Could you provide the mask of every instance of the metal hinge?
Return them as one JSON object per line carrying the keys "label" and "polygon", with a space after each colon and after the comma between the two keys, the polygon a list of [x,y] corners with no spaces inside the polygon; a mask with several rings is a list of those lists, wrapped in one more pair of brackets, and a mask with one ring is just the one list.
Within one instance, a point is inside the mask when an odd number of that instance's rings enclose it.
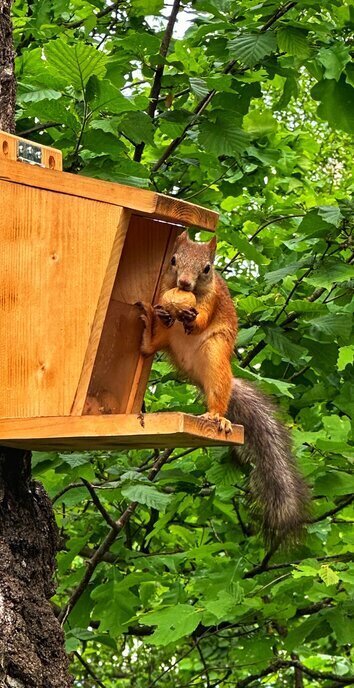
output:
{"label": "metal hinge", "polygon": [[42,160],[42,150],[41,146],[37,145],[32,142],[27,142],[24,140],[19,140],[17,143],[17,160],[19,161],[26,162],[33,165],[38,165],[44,167]]}

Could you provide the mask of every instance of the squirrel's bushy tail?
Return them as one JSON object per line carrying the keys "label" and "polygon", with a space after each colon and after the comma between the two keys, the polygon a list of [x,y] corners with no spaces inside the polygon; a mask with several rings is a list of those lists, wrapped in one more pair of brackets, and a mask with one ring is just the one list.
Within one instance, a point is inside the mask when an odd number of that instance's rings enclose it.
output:
{"label": "squirrel's bushy tail", "polygon": [[245,425],[245,444],[234,450],[239,461],[251,465],[251,473],[250,486],[252,505],[255,511],[262,519],[262,528],[266,541],[272,545],[297,535],[309,515],[309,490],[297,467],[291,451],[291,445],[288,430],[276,419],[276,411],[271,401],[251,385],[243,380],[234,379],[227,417],[231,422]]}

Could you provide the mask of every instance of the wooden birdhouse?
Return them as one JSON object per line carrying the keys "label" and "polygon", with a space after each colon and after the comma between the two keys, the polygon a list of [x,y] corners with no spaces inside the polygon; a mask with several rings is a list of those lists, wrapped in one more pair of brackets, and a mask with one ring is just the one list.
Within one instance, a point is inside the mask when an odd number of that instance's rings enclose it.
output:
{"label": "wooden birdhouse", "polygon": [[175,238],[187,225],[213,231],[217,221],[216,213],[180,200],[149,191],[62,172],[61,152],[0,132],[0,211],[1,271],[0,303],[1,311],[0,360],[0,444],[39,450],[83,448],[197,446],[242,442],[242,428],[235,426],[232,434],[226,438],[213,424],[188,414],[178,413],[141,414],[141,407],[152,362],[140,356],[142,327],[135,301],[154,302],[158,293],[160,276],[170,258]]}

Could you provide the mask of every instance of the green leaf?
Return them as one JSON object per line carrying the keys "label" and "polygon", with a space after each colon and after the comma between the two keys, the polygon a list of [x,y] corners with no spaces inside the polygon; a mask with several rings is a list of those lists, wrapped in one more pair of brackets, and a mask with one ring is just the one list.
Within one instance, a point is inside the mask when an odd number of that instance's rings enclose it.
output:
{"label": "green leaf", "polygon": [[321,48],[318,54],[318,58],[320,62],[325,68],[325,79],[334,79],[338,81],[346,65],[350,60],[350,47],[345,45],[344,43],[339,43],[329,48]]}
{"label": "green leaf", "polygon": [[307,267],[305,261],[299,261],[292,263],[290,263],[281,268],[274,271],[266,272],[265,279],[268,284],[272,285],[282,280],[286,277],[295,274],[299,269]]}
{"label": "green leaf", "polygon": [[312,97],[320,103],[317,110],[319,117],[328,121],[331,126],[334,130],[341,129],[351,134],[354,132],[354,88],[346,82],[344,76],[341,76],[339,80],[331,79],[324,79],[314,86],[311,92]]}
{"label": "green leaf", "polygon": [[319,216],[323,218],[326,222],[335,226],[338,227],[343,217],[338,206],[320,206],[318,210]]}
{"label": "green leaf", "polygon": [[243,122],[244,129],[251,135],[264,136],[275,132],[278,128],[278,124],[271,111],[267,109],[261,110],[252,110],[244,117]]}
{"label": "green leaf", "polygon": [[301,29],[289,26],[278,29],[277,34],[277,41],[280,52],[281,51],[300,58],[307,58],[310,54],[310,48],[307,36],[307,32]]}
{"label": "green leaf", "polygon": [[158,15],[163,7],[164,5],[163,0],[131,0],[132,11],[132,15],[145,17],[147,15]]}
{"label": "green leaf", "polygon": [[70,45],[60,38],[45,44],[44,51],[49,69],[66,80],[68,85],[72,85],[77,89],[83,90],[91,76],[95,75],[102,78],[106,70],[105,65],[107,59],[103,52],[97,50],[92,46],[79,41],[74,45]]}
{"label": "green leaf", "polygon": [[257,312],[262,312],[265,308],[265,304],[263,300],[252,295],[242,298],[237,301],[237,308],[239,311],[243,311],[247,314],[251,314]]}
{"label": "green leaf", "polygon": [[91,596],[95,603],[92,614],[93,618],[99,620],[100,624],[100,632],[109,631],[111,636],[117,637],[126,629],[126,625],[135,614],[140,605],[140,600],[130,589],[129,575],[125,580],[120,574],[114,572],[111,580],[95,587],[91,594]]}
{"label": "green leaf", "polygon": [[117,114],[140,109],[133,101],[128,98],[123,96],[120,92],[108,79],[99,80],[95,75],[90,78],[90,86],[91,86],[89,98],[91,105],[92,112],[109,112],[115,114]]}
{"label": "green leaf", "polygon": [[204,98],[208,94],[210,89],[207,84],[205,80],[206,79],[198,78],[190,78],[189,80],[192,92],[200,98]]}
{"label": "green leaf", "polygon": [[201,620],[201,613],[191,606],[186,604],[177,604],[177,605],[158,611],[145,614],[141,619],[144,624],[155,626],[157,627],[153,634],[149,638],[149,643],[164,646],[176,641],[185,636],[193,632],[199,624]]}
{"label": "green leaf", "polygon": [[276,40],[274,32],[268,30],[267,32],[255,34],[243,34],[229,41],[228,47],[231,56],[238,59],[244,64],[253,67],[262,60],[262,58],[272,53],[276,48]]}
{"label": "green leaf", "polygon": [[[235,607],[235,597],[229,593],[225,591],[219,591],[217,595],[217,599],[211,600],[206,600],[204,603],[206,610],[215,616],[219,622],[228,618],[230,614],[234,611]],[[241,600],[237,601],[240,602]]]}
{"label": "green leaf", "polygon": [[312,285],[328,289],[335,283],[345,282],[353,278],[353,266],[338,260],[329,259],[322,265],[306,278],[306,281]]}
{"label": "green leaf", "polygon": [[314,330],[322,333],[331,339],[347,341],[351,333],[352,325],[351,318],[344,314],[337,314],[333,313],[313,319],[310,324]]}
{"label": "green leaf", "polygon": [[321,579],[325,582],[326,586],[335,585],[339,582],[339,577],[337,573],[328,565],[327,564],[323,564],[320,569],[318,573]]}
{"label": "green leaf", "polygon": [[339,351],[337,365],[339,371],[343,371],[348,364],[354,364],[354,345],[349,345],[345,346],[339,348]]}
{"label": "green leaf", "polygon": [[288,337],[283,334],[279,328],[267,328],[266,335],[266,340],[272,347],[272,348],[281,353],[284,359],[292,363],[300,360],[308,352],[305,348],[295,343]]}
{"label": "green leaf", "polygon": [[75,468],[86,464],[90,462],[90,454],[87,452],[82,453],[74,452],[73,453],[59,454],[60,457],[63,461],[71,466],[71,468]]}
{"label": "green leaf", "polygon": [[136,144],[141,142],[153,144],[154,140],[154,129],[151,118],[146,113],[140,112],[131,112],[124,116],[120,124],[119,128],[126,136]]}
{"label": "green leaf", "polygon": [[18,99],[21,104],[33,102],[39,102],[45,100],[59,100],[62,96],[61,92],[51,89],[35,89],[28,92],[21,94]]}
{"label": "green leaf", "polygon": [[237,346],[242,348],[243,347],[247,346],[253,338],[256,333],[259,329],[259,327],[257,326],[251,326],[253,327],[243,329],[238,333],[237,342]]}
{"label": "green leaf", "polygon": [[262,255],[248,239],[248,238],[241,234],[242,233],[237,233],[234,238],[234,244],[243,256],[248,260],[252,261],[258,265],[269,264],[270,260],[266,256]]}
{"label": "green leaf", "polygon": [[130,484],[129,483],[122,488],[121,492],[123,496],[132,501],[136,501],[147,506],[158,510],[164,512],[171,499],[171,497],[158,491],[151,483],[140,483]]}
{"label": "green leaf", "polygon": [[217,155],[233,155],[242,154],[245,150],[249,142],[248,134],[238,127],[234,122],[232,118],[228,116],[221,115],[217,118],[215,123],[209,120],[205,120],[199,127],[199,140],[202,146],[210,153]]}
{"label": "green leaf", "polygon": [[325,617],[335,634],[337,641],[342,645],[351,644],[352,640],[354,636],[354,618],[351,617],[345,614],[338,607],[335,609],[326,611]]}

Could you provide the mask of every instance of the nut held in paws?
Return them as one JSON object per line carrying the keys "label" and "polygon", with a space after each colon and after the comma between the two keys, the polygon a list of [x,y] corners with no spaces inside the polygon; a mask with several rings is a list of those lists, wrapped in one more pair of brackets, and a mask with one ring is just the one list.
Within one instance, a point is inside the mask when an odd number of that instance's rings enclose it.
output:
{"label": "nut held in paws", "polygon": [[164,293],[161,300],[161,304],[169,311],[174,318],[177,318],[180,312],[186,309],[195,308],[196,304],[196,298],[193,292],[181,290],[177,288],[174,288]]}

